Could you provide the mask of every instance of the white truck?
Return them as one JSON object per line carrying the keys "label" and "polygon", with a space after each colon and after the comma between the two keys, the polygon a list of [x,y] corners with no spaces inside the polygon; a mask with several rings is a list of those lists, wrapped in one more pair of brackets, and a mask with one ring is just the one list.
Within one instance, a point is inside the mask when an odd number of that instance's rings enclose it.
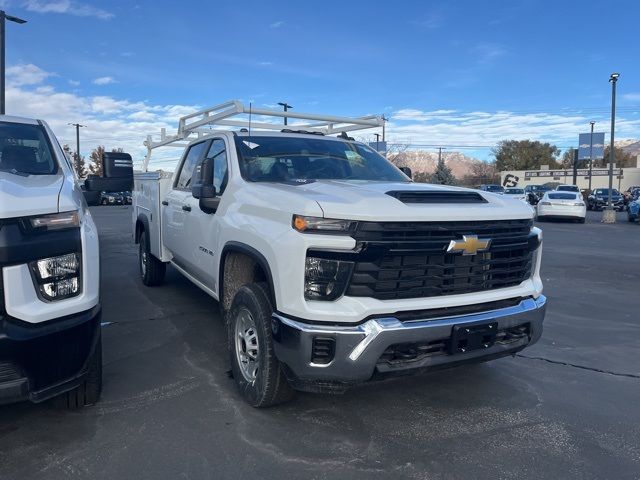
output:
{"label": "white truck", "polygon": [[[533,225],[533,210],[527,204],[500,195],[461,188],[413,183],[410,178],[375,151],[344,133],[383,125],[381,116],[348,118],[248,108],[236,100],[182,117],[177,134],[169,137],[164,130],[159,140],[147,136],[144,172],[136,174],[132,211],[135,242],[139,243],[141,278],[148,287],[161,284],[168,263],[219,302],[226,326],[233,376],[245,401],[258,408],[289,400],[294,390],[340,392],[357,383],[391,375],[493,359],[517,352],[540,339],[546,305],[540,274],[542,232]],[[147,171],[152,151],[160,146],[185,146],[174,174]],[[267,120],[276,117],[304,122],[284,127]]]}
{"label": "white truck", "polygon": [[[39,402],[55,397],[57,406],[75,408],[95,403],[99,397],[102,385],[100,281],[98,233],[69,159],[65,155],[52,131],[44,121],[0,115],[0,404],[24,400]],[[129,156],[126,169],[105,164],[106,169],[123,175],[114,182],[123,186],[131,183],[132,162]],[[113,184],[110,179],[100,179],[98,187]]]}

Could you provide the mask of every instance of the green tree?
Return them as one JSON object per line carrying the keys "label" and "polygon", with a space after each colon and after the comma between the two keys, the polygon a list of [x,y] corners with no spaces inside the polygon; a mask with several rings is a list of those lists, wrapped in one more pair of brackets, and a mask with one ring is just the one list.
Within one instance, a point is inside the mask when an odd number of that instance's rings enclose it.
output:
{"label": "green tree", "polygon": [[73,152],[68,144],[63,145],[63,150],[65,154],[71,161],[73,167],[78,177],[82,178],[86,177],[87,173],[86,163],[84,157],[78,154],[78,152]]}
{"label": "green tree", "polygon": [[561,151],[554,145],[537,141],[525,140],[505,140],[500,142],[492,151],[496,160],[495,164],[498,171],[513,170],[528,170],[539,169],[541,165],[549,165],[550,168],[558,168],[557,158]]}
{"label": "green tree", "polygon": [[430,175],[429,181],[434,184],[449,185],[456,185],[456,179],[451,170],[444,162],[444,158],[440,158],[437,165],[436,169],[434,173]]}

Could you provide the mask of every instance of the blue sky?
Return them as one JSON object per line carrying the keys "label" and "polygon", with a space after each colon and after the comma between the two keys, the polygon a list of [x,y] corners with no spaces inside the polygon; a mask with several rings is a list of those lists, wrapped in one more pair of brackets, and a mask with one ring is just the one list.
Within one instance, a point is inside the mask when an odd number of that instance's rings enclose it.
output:
{"label": "blue sky", "polygon": [[465,153],[488,159],[490,146],[505,138],[530,138],[554,142],[563,147],[576,144],[578,131],[587,131],[590,119],[597,120],[597,130],[608,131],[610,103],[609,73],[620,71],[617,138],[640,138],[640,40],[637,29],[640,7],[638,1],[494,1],[300,2],[144,1],[0,0],[6,12],[28,19],[27,25],[7,25],[8,113],[42,117],[50,122],[65,143],[74,140],[67,121],[87,124],[83,134],[87,148],[98,143],[138,150],[144,135],[165,126],[174,129],[178,117],[192,109],[234,98],[264,106],[286,100],[298,110],[349,115],[380,113],[390,117],[388,135],[393,143],[485,147],[463,149]]}

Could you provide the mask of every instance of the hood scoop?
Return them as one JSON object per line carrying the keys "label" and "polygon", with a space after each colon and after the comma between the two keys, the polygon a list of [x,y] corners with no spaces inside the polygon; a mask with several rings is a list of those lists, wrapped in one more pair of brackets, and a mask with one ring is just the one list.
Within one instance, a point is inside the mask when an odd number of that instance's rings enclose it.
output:
{"label": "hood scoop", "polygon": [[406,204],[470,204],[489,203],[483,196],[476,192],[454,191],[429,191],[421,190],[417,191],[405,190],[389,191],[386,194],[393,197]]}

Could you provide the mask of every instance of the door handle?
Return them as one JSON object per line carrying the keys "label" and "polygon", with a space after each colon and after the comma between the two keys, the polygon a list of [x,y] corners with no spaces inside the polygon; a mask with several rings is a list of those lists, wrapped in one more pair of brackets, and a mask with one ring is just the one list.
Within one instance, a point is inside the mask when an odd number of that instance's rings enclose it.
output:
{"label": "door handle", "polygon": [[190,212],[191,210],[191,206],[187,205],[183,205],[182,208],[183,211]]}
{"label": "door handle", "polygon": [[169,202],[165,200],[164,200],[160,203],[164,206],[168,206],[169,204]]}

